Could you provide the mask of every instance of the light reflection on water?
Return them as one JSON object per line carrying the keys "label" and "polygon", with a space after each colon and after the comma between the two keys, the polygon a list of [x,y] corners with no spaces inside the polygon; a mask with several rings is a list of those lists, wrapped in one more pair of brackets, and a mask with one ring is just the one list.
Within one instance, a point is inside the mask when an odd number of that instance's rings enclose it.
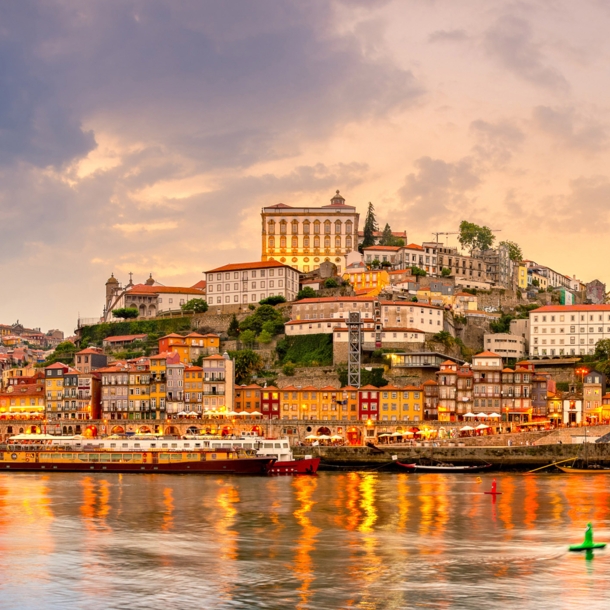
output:
{"label": "light reflection on water", "polygon": [[180,608],[275,609],[356,608],[370,610],[413,608],[566,608],[570,607],[607,608],[610,603],[610,551],[597,552],[593,560],[565,551],[570,543],[581,542],[586,523],[593,520],[596,540],[610,542],[610,495],[606,476],[496,475],[501,496],[495,500],[481,492],[490,488],[492,477],[454,476],[364,473],[320,474],[316,477],[270,478],[141,475],[1,474],[0,479],[0,608],[5,609],[53,608],[122,609]]}

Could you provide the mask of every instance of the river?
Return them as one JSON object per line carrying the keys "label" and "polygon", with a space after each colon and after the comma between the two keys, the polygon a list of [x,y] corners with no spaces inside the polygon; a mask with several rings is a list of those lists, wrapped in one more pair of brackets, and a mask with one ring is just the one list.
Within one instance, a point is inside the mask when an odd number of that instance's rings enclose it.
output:
{"label": "river", "polygon": [[568,544],[581,542],[587,521],[593,521],[596,541],[610,541],[610,493],[606,476],[498,474],[498,500],[481,493],[490,487],[493,476],[445,475],[351,473],[284,478],[151,475],[0,474],[0,605],[1,609],[78,608],[87,609],[328,609],[343,608],[382,609],[425,608],[607,608],[610,604],[610,551],[597,551],[593,559],[567,551]]}

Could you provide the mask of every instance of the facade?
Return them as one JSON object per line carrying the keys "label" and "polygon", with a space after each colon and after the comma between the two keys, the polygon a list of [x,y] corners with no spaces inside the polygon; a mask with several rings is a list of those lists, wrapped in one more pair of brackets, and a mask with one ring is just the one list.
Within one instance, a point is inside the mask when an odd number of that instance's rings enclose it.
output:
{"label": "facade", "polygon": [[[484,282],[488,282],[488,276],[486,270],[486,265],[484,261],[470,256],[460,254],[456,247],[446,247],[436,243],[436,255],[438,263],[439,274],[444,267],[451,271],[451,275],[457,278]],[[424,247],[433,247],[434,242],[424,242]]]}
{"label": "facade", "polygon": [[570,392],[563,395],[561,399],[561,409],[562,423],[565,425],[572,425],[570,424],[580,425],[583,421],[583,404],[582,395],[572,392]]}
{"label": "facade", "polygon": [[167,379],[166,384],[167,388],[166,393],[166,411],[168,419],[174,419],[186,413],[184,399],[184,378],[185,366],[181,361],[177,361],[169,358],[166,362],[166,369]]}
{"label": "facade", "polygon": [[376,265],[378,264],[389,269],[404,269],[404,261],[403,248],[396,246],[387,246],[375,245],[363,249],[363,254],[364,262],[368,265]]}
{"label": "facade", "polygon": [[233,362],[226,353],[222,356],[217,354],[203,358],[202,364],[203,372],[203,411],[206,412],[214,411],[227,412],[233,411],[234,400],[235,396],[235,366]]}
{"label": "facade", "polygon": [[48,419],[61,419],[64,405],[64,375],[68,373],[71,367],[59,362],[45,368],[46,407],[46,414]]}
{"label": "facade", "polygon": [[280,407],[281,401],[279,388],[272,386],[263,387],[261,393],[261,408],[263,417],[269,419],[280,419]]}
{"label": "facade", "polygon": [[203,409],[203,368],[196,366],[186,366],[184,370],[184,408],[187,413],[194,413],[201,414]]}
{"label": "facade", "polygon": [[484,338],[484,346],[487,351],[491,351],[498,354],[505,359],[523,359],[526,355],[526,345],[524,337],[507,333],[485,333]]}
{"label": "facade", "polygon": [[350,252],[357,249],[359,216],[354,206],[346,205],[345,200],[337,191],[330,204],[322,207],[292,207],[282,203],[263,208],[261,213],[262,221],[262,261],[276,260],[304,273],[315,270],[323,262],[331,262],[337,265],[338,274],[341,274],[345,256]]}
{"label": "facade", "polygon": [[121,348],[132,344],[136,342],[146,341],[149,335],[145,334],[135,334],[133,335],[126,335],[106,337],[102,343],[104,347],[112,349],[117,348]]}
{"label": "facade", "polygon": [[586,423],[600,423],[604,422],[602,397],[606,394],[606,375],[597,371],[591,371],[583,376],[583,412]]}
{"label": "facade", "polygon": [[128,403],[129,395],[129,374],[127,366],[123,362],[115,365],[102,368],[97,371],[102,380],[101,413],[102,417],[106,420],[113,420],[128,419],[129,407]]}
{"label": "facade", "polygon": [[[406,244],[407,240],[407,231],[396,232],[392,231],[392,237],[398,239],[402,239]],[[373,237],[376,245],[380,241],[383,236],[383,231],[373,231]],[[364,242],[364,231],[358,231],[358,246]]]}
{"label": "facade", "polygon": [[299,290],[299,272],[294,268],[275,260],[269,260],[265,262],[242,263],[225,265],[206,272],[208,306],[220,307],[227,306],[242,307],[256,303],[270,296],[282,296],[288,301],[294,301]]}
{"label": "facade", "polygon": [[548,357],[585,355],[594,353],[596,344],[600,340],[610,338],[610,305],[593,305],[545,306],[531,311],[529,315],[530,325],[530,357]]}
{"label": "facade", "polygon": [[108,358],[99,348],[87,348],[76,353],[74,361],[75,367],[81,372],[87,374],[100,368],[107,366]]}
{"label": "facade", "polygon": [[0,393],[0,417],[5,418],[10,416],[15,417],[37,419],[43,419],[45,416],[45,389],[44,378],[36,383],[31,384],[11,385]]}
{"label": "facade", "polygon": [[361,387],[358,393],[359,419],[365,421],[369,420],[374,421],[379,419],[380,390],[376,386],[370,385],[366,385]]}
{"label": "facade", "polygon": [[527,266],[523,263],[519,263],[517,266],[517,288],[523,291],[527,291],[528,287],[528,277]]}
{"label": "facade", "polygon": [[[262,387],[256,384],[252,384],[247,386],[236,386],[235,391],[235,399],[234,408],[235,412],[240,413],[244,412],[248,413],[257,412],[261,413],[261,395]],[[307,388],[303,388],[304,391]]]}

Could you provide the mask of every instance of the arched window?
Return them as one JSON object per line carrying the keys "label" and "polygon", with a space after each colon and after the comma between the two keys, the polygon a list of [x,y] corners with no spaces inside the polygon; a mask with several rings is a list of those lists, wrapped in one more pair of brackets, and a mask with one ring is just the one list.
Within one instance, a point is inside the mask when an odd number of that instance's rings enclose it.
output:
{"label": "arched window", "polygon": [[286,246],[286,237],[282,236],[280,239],[280,246],[281,248],[285,248]]}
{"label": "arched window", "polygon": [[282,220],[280,223],[280,234],[281,234],[285,235],[287,232],[287,224],[285,220]]}
{"label": "arched window", "polygon": [[275,221],[271,220],[268,223],[268,233],[271,235],[275,234]]}
{"label": "arched window", "polygon": [[320,238],[317,236],[315,236],[314,239],[314,248],[319,248],[320,246]]}
{"label": "arched window", "polygon": [[298,248],[298,238],[296,237],[292,237],[291,242],[291,247],[294,248]]}
{"label": "arched window", "polygon": [[303,246],[304,248],[308,248],[310,245],[310,238],[308,237],[304,237],[303,240]]}
{"label": "arched window", "polygon": [[335,238],[335,248],[340,249],[341,247],[341,237],[337,236]]}
{"label": "arched window", "polygon": [[268,242],[268,246],[271,250],[272,249],[275,247],[275,238],[273,237],[269,237]]}
{"label": "arched window", "polygon": [[324,233],[326,234],[330,234],[331,232],[331,222],[328,220],[324,222]]}
{"label": "arched window", "polygon": [[340,220],[336,220],[338,221],[335,221],[335,234],[341,234],[342,224]]}
{"label": "arched window", "polygon": [[310,233],[310,222],[309,220],[305,220],[303,223],[303,232],[306,236],[307,235]]}
{"label": "arched window", "polygon": [[345,225],[346,233],[347,235],[351,235],[352,233],[352,222],[348,220]]}
{"label": "arched window", "polygon": [[294,235],[298,234],[298,232],[299,224],[297,220],[293,220],[291,224],[291,225],[292,234]]}
{"label": "arched window", "polygon": [[315,222],[314,220],[314,234],[319,234],[320,232],[320,221],[316,220]]}
{"label": "arched window", "polygon": [[330,248],[330,237],[326,236],[324,239],[324,247],[326,248]]}
{"label": "arched window", "polygon": [[351,249],[352,247],[352,240],[351,236],[348,236],[346,239],[346,247],[347,249]]}

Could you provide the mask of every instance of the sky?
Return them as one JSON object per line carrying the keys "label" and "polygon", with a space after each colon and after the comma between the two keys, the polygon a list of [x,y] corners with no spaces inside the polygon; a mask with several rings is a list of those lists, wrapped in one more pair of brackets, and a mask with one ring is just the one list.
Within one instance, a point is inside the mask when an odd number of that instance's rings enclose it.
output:
{"label": "sky", "polygon": [[529,259],[585,281],[607,278],[610,214],[610,3],[603,0],[539,0],[510,2],[499,0],[309,0],[222,0],[17,0],[0,3],[0,322],[73,332],[78,317],[99,317],[104,303],[104,284],[112,272],[124,284],[132,271],[137,283],[151,275],[162,284],[191,286],[203,278],[202,272],[222,264],[260,259],[260,209],[278,203],[314,206],[327,204],[336,189],[364,215],[369,200],[374,204],[380,225],[407,231],[409,243],[431,240],[433,231],[453,232],[464,219],[498,229],[497,239],[517,241]]}

